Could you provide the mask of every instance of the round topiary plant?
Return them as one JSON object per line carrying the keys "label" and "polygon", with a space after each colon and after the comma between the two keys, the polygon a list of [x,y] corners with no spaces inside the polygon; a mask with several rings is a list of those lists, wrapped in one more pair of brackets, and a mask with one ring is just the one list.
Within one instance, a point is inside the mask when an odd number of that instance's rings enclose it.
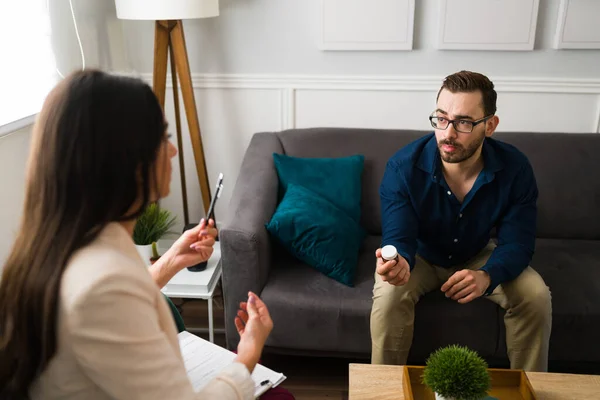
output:
{"label": "round topiary plant", "polygon": [[431,355],[428,359],[424,370],[423,383],[436,393],[436,399],[455,400],[480,400],[486,397],[487,393],[490,388],[490,377],[487,369],[488,365],[476,352],[464,347],[453,345],[438,350]]}

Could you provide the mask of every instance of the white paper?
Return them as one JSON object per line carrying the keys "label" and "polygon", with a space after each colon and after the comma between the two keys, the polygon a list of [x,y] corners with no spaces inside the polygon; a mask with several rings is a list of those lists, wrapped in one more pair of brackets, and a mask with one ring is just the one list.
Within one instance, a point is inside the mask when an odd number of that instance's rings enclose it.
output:
{"label": "white paper", "polygon": [[[195,390],[199,391],[224,368],[234,362],[236,355],[232,352],[203,339],[184,331],[179,334],[179,342],[185,365],[188,376]],[[276,387],[287,378],[283,374],[275,372],[259,364],[253,370],[252,378],[255,383],[255,397],[259,396],[271,387]],[[261,382],[269,380],[270,384],[266,386],[261,386]]]}

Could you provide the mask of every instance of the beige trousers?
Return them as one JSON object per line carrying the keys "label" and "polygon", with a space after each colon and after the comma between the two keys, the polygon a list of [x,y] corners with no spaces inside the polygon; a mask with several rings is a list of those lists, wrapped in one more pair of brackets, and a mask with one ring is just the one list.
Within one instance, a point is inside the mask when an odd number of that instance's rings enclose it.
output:
{"label": "beige trousers", "polygon": [[[405,364],[413,340],[414,314],[415,305],[423,295],[439,288],[456,270],[467,269],[476,270],[484,266],[496,245],[491,243],[467,264],[456,268],[449,269],[433,266],[417,256],[415,265],[407,284],[403,286],[393,286],[386,282],[376,273],[373,294],[373,302],[370,322],[372,343],[372,364]],[[506,330],[506,341],[511,368],[532,371],[547,371],[549,341],[551,329],[552,316],[550,291],[539,274],[529,266],[515,280],[499,285],[490,296],[482,296],[499,305],[506,311],[504,319]]]}

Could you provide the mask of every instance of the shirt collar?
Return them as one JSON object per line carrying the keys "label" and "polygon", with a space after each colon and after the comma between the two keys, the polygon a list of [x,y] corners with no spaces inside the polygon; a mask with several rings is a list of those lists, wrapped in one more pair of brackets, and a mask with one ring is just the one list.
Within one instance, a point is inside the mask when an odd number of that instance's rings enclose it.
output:
{"label": "shirt collar", "polygon": [[431,174],[436,174],[438,169],[439,159],[440,159],[439,152],[436,139],[435,134],[432,134],[430,138],[426,143],[423,148],[420,155],[416,162],[416,166],[422,170]]}
{"label": "shirt collar", "polygon": [[[419,157],[416,162],[416,166],[422,170],[432,175],[432,179],[436,181],[440,174],[440,156],[435,135],[433,134],[431,138],[426,143]],[[484,161],[484,166],[483,173],[486,177],[488,181],[491,180],[496,172],[504,168],[504,164],[498,157],[493,145],[489,142],[494,140],[486,138],[484,141],[482,149],[482,154]]]}
{"label": "shirt collar", "polygon": [[491,173],[494,173],[503,169],[505,164],[500,159],[497,154],[493,144],[494,139],[486,138],[483,144],[482,153],[484,161],[484,170],[485,170]]}

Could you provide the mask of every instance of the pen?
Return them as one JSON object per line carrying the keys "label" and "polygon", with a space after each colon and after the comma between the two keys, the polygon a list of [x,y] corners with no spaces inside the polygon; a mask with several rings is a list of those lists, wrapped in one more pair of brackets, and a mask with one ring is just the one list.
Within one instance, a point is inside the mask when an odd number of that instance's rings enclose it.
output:
{"label": "pen", "polygon": [[269,380],[263,380],[260,384],[260,389],[266,391],[272,388],[273,385],[271,381]]}

